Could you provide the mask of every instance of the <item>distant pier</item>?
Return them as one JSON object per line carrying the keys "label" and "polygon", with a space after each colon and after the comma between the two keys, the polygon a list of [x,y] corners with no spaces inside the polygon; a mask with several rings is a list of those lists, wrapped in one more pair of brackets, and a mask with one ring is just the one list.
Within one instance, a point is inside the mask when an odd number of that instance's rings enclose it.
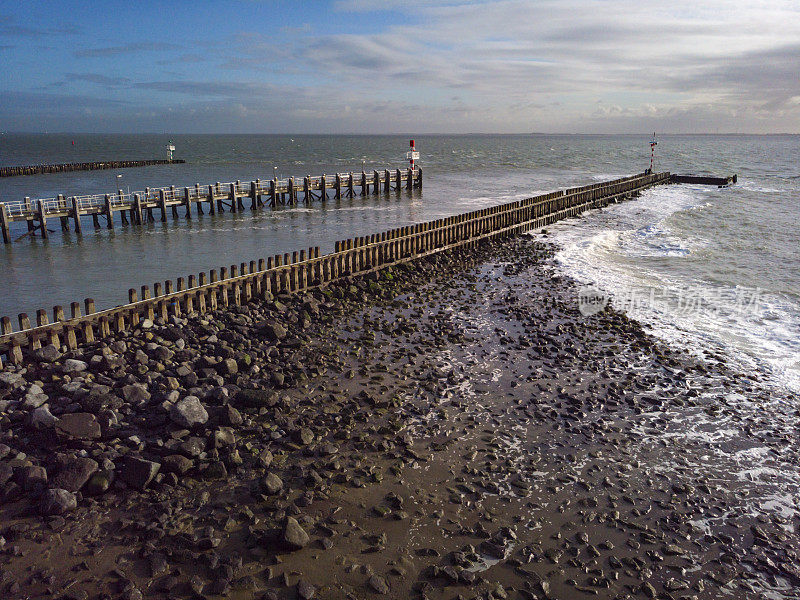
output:
{"label": "distant pier", "polygon": [[162,222],[167,221],[169,211],[177,219],[181,207],[187,219],[192,217],[192,211],[202,216],[205,207],[210,214],[227,210],[234,213],[245,211],[245,201],[249,202],[251,211],[267,205],[296,204],[301,200],[308,204],[313,200],[327,201],[330,193],[336,199],[404,189],[409,190],[422,187],[422,168],[388,169],[357,173],[352,172],[299,178],[241,181],[184,187],[146,188],[142,191],[127,193],[120,190],[113,194],[100,194],[85,196],[63,196],[46,199],[29,199],[0,203],[0,227],[5,244],[12,242],[10,224],[17,221],[26,221],[28,232],[19,237],[40,235],[44,240],[49,237],[48,220],[59,219],[62,231],[70,231],[70,220],[76,233],[84,232],[81,217],[92,215],[94,229],[114,229],[114,214],[118,212],[121,223],[139,225],[156,220],[155,210]]}
{"label": "distant pier", "polygon": [[110,169],[150,166],[154,165],[177,164],[185,163],[185,160],[176,160],[155,159],[151,160],[137,160],[93,162],[48,164],[24,166],[0,167],[0,177],[6,177],[78,171]]}

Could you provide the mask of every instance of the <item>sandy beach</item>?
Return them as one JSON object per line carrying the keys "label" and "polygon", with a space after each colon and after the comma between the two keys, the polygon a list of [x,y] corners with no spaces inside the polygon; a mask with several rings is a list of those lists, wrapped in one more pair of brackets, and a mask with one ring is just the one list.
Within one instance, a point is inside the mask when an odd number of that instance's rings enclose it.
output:
{"label": "sandy beach", "polygon": [[754,376],[731,372],[714,357],[698,358],[666,347],[611,308],[587,318],[578,311],[576,282],[553,275],[553,246],[524,235],[468,253],[448,253],[299,296],[285,296],[203,316],[155,323],[65,356],[45,355],[38,364],[2,373],[0,593],[6,598],[638,598],[791,598],[800,584],[798,560],[796,397],[780,398],[787,410],[764,415],[759,409],[771,392]]}

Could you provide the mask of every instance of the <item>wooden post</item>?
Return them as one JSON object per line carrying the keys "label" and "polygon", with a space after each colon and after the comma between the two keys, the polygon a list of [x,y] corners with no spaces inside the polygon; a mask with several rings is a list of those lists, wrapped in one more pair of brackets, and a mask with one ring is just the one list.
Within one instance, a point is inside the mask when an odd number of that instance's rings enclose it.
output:
{"label": "wooden post", "polygon": [[9,226],[9,219],[5,203],[0,203],[0,229],[2,230],[2,234],[3,240],[6,245],[11,243],[10,231]]}
{"label": "wooden post", "polygon": [[309,204],[311,200],[310,195],[310,176],[306,176],[304,179],[304,200],[306,204]]}
{"label": "wooden post", "polygon": [[190,192],[188,187],[184,187],[184,195],[185,211],[185,215],[187,219],[192,219],[191,210]]}
{"label": "wooden post", "polygon": [[161,213],[161,221],[166,223],[167,219],[166,193],[163,189],[159,191],[159,202]]}
{"label": "wooden post", "polygon": [[142,206],[140,194],[134,194],[134,215],[135,223],[140,225],[143,223],[142,214]]}
{"label": "wooden post", "polygon": [[42,238],[47,240],[48,236],[48,232],[46,224],[46,216],[44,203],[40,200],[38,204],[38,212]]}
{"label": "wooden post", "polygon": [[379,173],[376,169],[373,174],[373,179],[374,193],[377,194],[380,192],[380,177]]}
{"label": "wooden post", "polygon": [[236,188],[236,183],[231,183],[229,187],[229,197],[231,209],[230,208],[231,212],[236,213],[237,211]]}
{"label": "wooden post", "polygon": [[366,175],[365,171],[362,170],[361,175],[361,195],[363,196],[367,194],[367,188]]}
{"label": "wooden post", "polygon": [[80,219],[80,214],[78,206],[78,201],[76,197],[72,197],[71,202],[74,220],[75,226],[75,232],[81,234],[82,230]]}
{"label": "wooden post", "polygon": [[321,176],[320,185],[320,200],[324,202],[325,201],[327,200],[326,177],[325,173]]}
{"label": "wooden post", "polygon": [[277,206],[277,178],[273,178],[270,182],[270,202],[272,207]]}
{"label": "wooden post", "polygon": [[413,188],[413,171],[409,166],[408,170],[407,183],[406,187],[410,190]]}
{"label": "wooden post", "polygon": [[209,211],[213,216],[216,212],[214,198],[214,187],[211,183],[208,186],[208,196],[207,200],[209,204]]}
{"label": "wooden post", "polygon": [[256,181],[251,181],[250,186],[251,210],[255,210],[257,206],[257,185]]}
{"label": "wooden post", "polygon": [[24,200],[25,205],[26,225],[28,232],[31,232],[35,230],[35,227],[32,220],[28,218],[33,212],[31,201],[30,197],[25,197]]}
{"label": "wooden post", "polygon": [[341,176],[338,172],[335,177],[335,199],[340,199],[341,197]]}
{"label": "wooden post", "polygon": [[352,172],[349,172],[348,181],[348,193],[349,197],[353,197],[354,195],[354,176]]}
{"label": "wooden post", "polygon": [[296,204],[296,195],[294,181],[294,177],[289,177],[288,180],[289,204]]}
{"label": "wooden post", "polygon": [[104,200],[105,204],[105,208],[104,210],[107,221],[107,228],[112,230],[114,226],[113,221],[113,212],[111,200],[111,196],[108,194],[106,194]]}

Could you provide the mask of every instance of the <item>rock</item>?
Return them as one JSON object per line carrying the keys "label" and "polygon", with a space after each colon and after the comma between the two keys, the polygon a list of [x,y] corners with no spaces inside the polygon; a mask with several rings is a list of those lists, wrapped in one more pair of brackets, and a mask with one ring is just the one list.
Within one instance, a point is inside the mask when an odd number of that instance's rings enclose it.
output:
{"label": "rock", "polygon": [[154,324],[152,320],[148,318],[145,318],[140,322],[139,327],[142,329],[146,329],[144,330],[151,329],[154,325]]}
{"label": "rock", "polygon": [[177,454],[173,454],[165,457],[162,461],[162,465],[161,469],[165,472],[181,475],[190,470],[193,466],[193,461],[183,455]]}
{"label": "rock", "polygon": [[24,382],[24,378],[21,374],[14,372],[7,372],[3,371],[5,372],[0,372],[0,383],[4,387],[10,388],[18,385]]}
{"label": "rock", "polygon": [[102,471],[93,474],[85,485],[82,493],[91,496],[100,495],[106,492],[110,487],[112,480],[112,476],[110,472]]}
{"label": "rock", "polygon": [[101,438],[101,429],[96,417],[90,413],[71,413],[63,415],[55,425],[56,430],[61,434],[73,439],[87,440]]}
{"label": "rock", "polygon": [[27,420],[29,426],[35,429],[48,429],[53,427],[60,420],[50,412],[48,404],[44,404],[29,413]]}
{"label": "rock", "polygon": [[266,337],[268,341],[275,342],[284,339],[287,334],[287,330],[281,324],[272,322],[274,323],[267,323],[261,326],[258,331],[260,335]]}
{"label": "rock", "polygon": [[49,344],[39,349],[34,352],[34,358],[41,362],[53,362],[59,359],[62,355],[58,348],[52,344]]}
{"label": "rock", "polygon": [[268,468],[272,463],[273,459],[273,455],[269,449],[265,449],[259,453],[257,460],[260,465],[264,468]]}
{"label": "rock", "polygon": [[229,404],[227,404],[222,408],[221,418],[222,422],[230,426],[237,426],[243,424],[243,419],[241,413],[235,408]]}
{"label": "rock", "polygon": [[25,492],[33,492],[37,493],[44,489],[47,485],[47,472],[42,466],[28,466],[18,469],[15,475],[18,482]]}
{"label": "rock", "polygon": [[217,366],[217,369],[220,374],[224,376],[227,375],[229,376],[238,373],[238,363],[233,358],[223,359]]}
{"label": "rock", "polygon": [[283,487],[283,483],[281,479],[273,473],[269,473],[261,482],[263,488],[268,495],[273,495],[277,494],[281,491]]}
{"label": "rock", "polygon": [[83,361],[75,359],[68,359],[64,361],[62,369],[62,373],[74,373],[86,371],[88,368],[88,364]]}
{"label": "rock", "polygon": [[52,480],[52,486],[72,492],[77,492],[86,484],[92,475],[98,470],[99,466],[97,462],[90,458],[82,457],[78,457],[70,460],[58,472]]}
{"label": "rock", "polygon": [[134,488],[142,490],[149,484],[158,472],[161,466],[159,463],[135,457],[128,456],[124,458],[120,476],[125,483]]}
{"label": "rock", "polygon": [[372,575],[367,582],[368,587],[377,594],[384,595],[388,594],[390,590],[389,585],[383,577],[376,575]]}
{"label": "rock", "polygon": [[211,462],[203,472],[203,479],[227,479],[228,475],[227,470],[224,463],[220,461]]}
{"label": "rock", "polygon": [[287,547],[293,550],[298,550],[307,546],[310,540],[308,535],[294,517],[287,517],[283,530],[281,540],[285,543]]}
{"label": "rock", "polygon": [[123,387],[122,392],[125,401],[134,405],[140,405],[150,401],[151,395],[143,384],[131,384]]}
{"label": "rock", "polygon": [[23,407],[31,410],[39,407],[46,403],[49,399],[40,386],[32,383],[27,389],[22,402]]}
{"label": "rock", "polygon": [[218,449],[226,447],[236,447],[236,437],[232,429],[228,427],[221,427],[213,433],[213,447]]}
{"label": "rock", "polygon": [[77,501],[74,494],[64,489],[51,488],[45,491],[42,495],[39,506],[41,514],[46,515],[59,515],[74,510],[77,506]]}
{"label": "rock", "polygon": [[308,445],[312,443],[314,439],[314,435],[312,431],[308,428],[302,428],[296,432],[295,437],[296,441],[303,445]]}
{"label": "rock", "polygon": [[316,590],[315,586],[310,583],[306,581],[301,579],[297,585],[297,591],[298,597],[302,600],[310,600],[314,597]]}
{"label": "rock", "polygon": [[273,406],[277,401],[277,395],[275,392],[264,390],[246,390],[242,389],[235,395],[235,400],[238,405],[251,408],[259,408],[263,406]]}
{"label": "rock", "polygon": [[187,396],[172,406],[169,415],[172,421],[179,426],[188,429],[205,424],[210,417],[197,396]]}

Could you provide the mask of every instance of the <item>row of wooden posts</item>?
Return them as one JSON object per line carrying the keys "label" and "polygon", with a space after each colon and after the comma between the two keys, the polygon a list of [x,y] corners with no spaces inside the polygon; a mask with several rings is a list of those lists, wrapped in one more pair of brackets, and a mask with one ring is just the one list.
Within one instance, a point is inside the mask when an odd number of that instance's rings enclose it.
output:
{"label": "row of wooden posts", "polygon": [[88,343],[138,326],[143,319],[166,319],[171,315],[201,314],[231,305],[239,305],[270,293],[293,292],[327,284],[343,277],[356,276],[449,249],[478,244],[487,239],[507,236],[542,227],[592,208],[600,208],[654,185],[669,182],[669,173],[638,175],[551,193],[446,218],[394,229],[378,234],[336,242],[334,253],[321,256],[318,247],[220,269],[171,281],[141,287],[141,296],[136,289],[129,289],[129,304],[97,312],[93,299],[87,298],[83,304],[71,303],[69,318],[65,316],[63,306],[54,306],[52,324],[45,309],[36,312],[36,325],[32,326],[26,313],[18,316],[20,331],[14,333],[10,317],[1,318],[0,352],[12,363],[22,363],[30,354],[44,345],[51,344],[64,350],[74,350],[82,343]]}
{"label": "row of wooden posts", "polygon": [[121,189],[115,194],[67,197],[61,194],[56,198],[6,202],[0,203],[0,228],[5,243],[12,243],[10,224],[16,221],[26,221],[27,233],[20,237],[39,235],[46,239],[49,234],[47,219],[59,218],[64,232],[69,231],[69,221],[73,220],[75,233],[83,232],[81,217],[91,215],[95,230],[102,228],[100,218],[104,218],[107,229],[114,229],[114,213],[119,213],[122,224],[132,223],[139,225],[157,220],[153,211],[159,210],[161,222],[167,222],[169,209],[174,219],[179,217],[179,208],[184,207],[186,219],[192,218],[192,205],[198,215],[204,215],[204,204],[211,215],[222,211],[240,212],[245,210],[245,200],[249,200],[251,211],[268,205],[297,204],[300,198],[308,204],[313,200],[326,201],[330,190],[336,199],[356,196],[356,187],[361,195],[422,187],[422,168],[386,169],[369,173],[338,173],[332,176],[305,176],[301,181],[292,177],[286,179],[256,180],[244,184],[240,181],[183,187],[147,188],[143,191],[125,194]]}
{"label": "row of wooden posts", "polygon": [[54,173],[77,171],[111,169],[138,167],[169,164],[178,164],[185,163],[185,160],[149,159],[151,160],[133,160],[71,163],[45,164],[25,166],[20,166],[0,167],[0,177],[5,177]]}

